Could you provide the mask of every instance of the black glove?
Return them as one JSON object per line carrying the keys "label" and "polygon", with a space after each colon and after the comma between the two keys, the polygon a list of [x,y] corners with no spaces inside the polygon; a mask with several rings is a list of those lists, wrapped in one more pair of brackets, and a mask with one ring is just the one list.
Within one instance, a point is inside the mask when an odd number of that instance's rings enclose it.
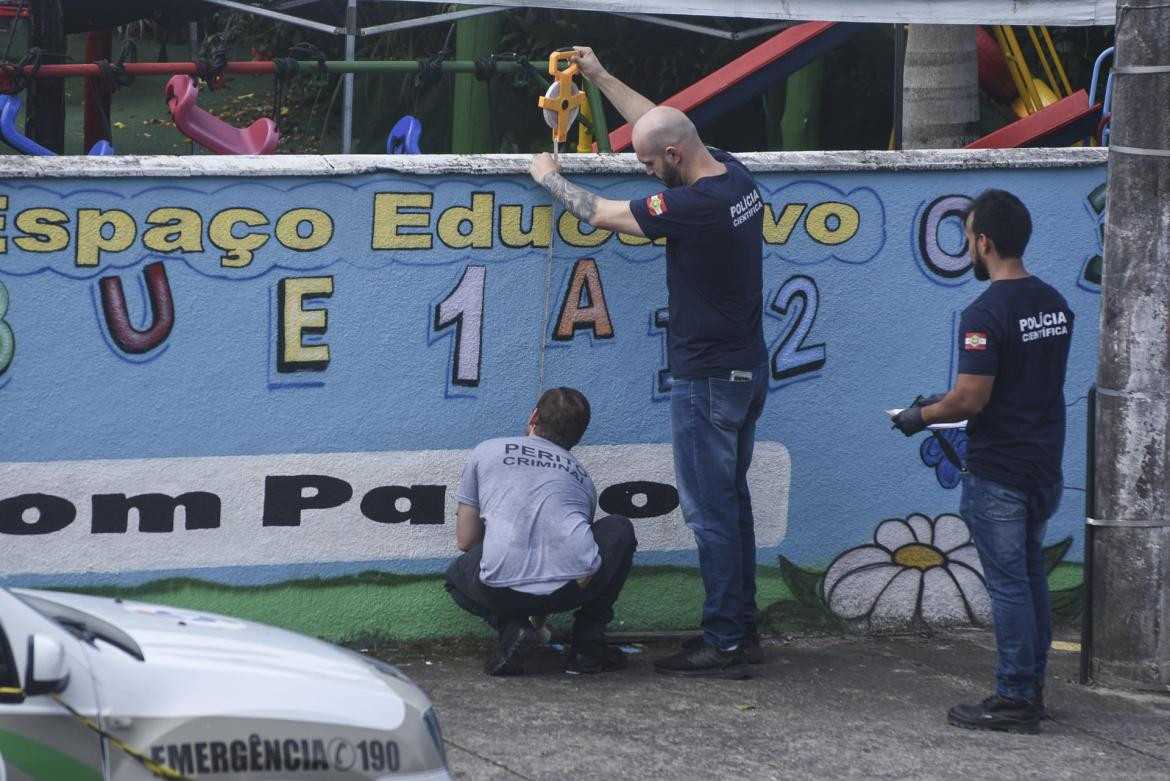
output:
{"label": "black glove", "polygon": [[919,396],[914,402],[913,406],[920,407],[929,406],[941,402],[943,398],[947,395],[947,392],[942,392],[925,397]]}
{"label": "black glove", "polygon": [[898,429],[907,437],[912,436],[926,429],[926,425],[922,416],[922,407],[917,403],[902,410],[893,417],[893,427]]}
{"label": "black glove", "polygon": [[945,397],[946,392],[924,397],[919,395],[912,404],[893,417],[893,427],[899,429],[907,437],[912,436],[926,429],[926,425],[922,417],[922,408],[938,403]]}

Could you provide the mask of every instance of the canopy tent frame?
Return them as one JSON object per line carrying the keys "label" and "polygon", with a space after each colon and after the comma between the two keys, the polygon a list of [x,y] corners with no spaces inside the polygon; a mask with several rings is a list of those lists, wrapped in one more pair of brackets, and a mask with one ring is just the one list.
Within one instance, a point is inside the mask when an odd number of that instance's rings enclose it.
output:
{"label": "canopy tent frame", "polygon": [[[662,26],[737,41],[777,31],[801,21],[922,22],[960,24],[1050,24],[1084,26],[1114,24],[1115,0],[1035,0],[1026,4],[1013,0],[952,0],[944,4],[926,0],[841,0],[829,5],[820,0],[787,0],[783,4],[770,0],[674,0],[644,4],[642,9],[675,16],[767,20],[771,22],[742,30],[729,30],[660,16],[653,13],[630,13],[624,0],[577,0],[573,10],[604,12]],[[343,25],[332,25],[286,12],[311,4],[317,0],[290,0],[262,5],[230,0],[202,0],[208,4],[345,38],[345,62],[354,63],[357,38],[507,11],[517,7],[564,8],[557,0],[528,0],[501,4],[496,0],[462,0],[463,4],[475,7],[360,28],[356,25],[358,2],[428,2],[432,0],[347,0]],[[342,155],[352,151],[354,85],[352,70],[343,74],[343,102]],[[192,47],[196,42],[192,25]]]}
{"label": "canopy tent frame", "polygon": [[[1022,4],[1015,0],[952,0],[945,4],[924,0],[841,0],[829,5],[820,0],[788,0],[784,4],[769,0],[681,0],[643,5],[643,9],[680,16],[775,20],[772,24],[760,25],[743,31],[729,30],[667,18],[653,14],[629,13],[625,0],[578,0],[573,9],[607,12],[640,21],[736,41],[774,32],[802,20],[835,21],[1015,24],[1106,25],[1114,23],[1115,0],[1037,0]],[[308,4],[313,0],[284,0],[275,10],[232,0],[205,0],[211,4],[345,37],[346,61],[353,61],[356,38],[509,10],[521,4],[502,4],[489,0],[463,0],[464,4],[476,7],[361,28],[356,23],[358,0],[347,0],[346,26],[332,26],[283,12]],[[352,148],[353,74],[344,75],[342,154],[348,154]],[[525,0],[523,7],[565,8],[558,0]],[[430,2],[426,0],[359,0],[363,2]]]}
{"label": "canopy tent frame", "polygon": [[[311,3],[316,0],[287,0],[272,8],[231,0],[204,0],[209,4],[299,26],[320,32],[345,37],[345,61],[354,62],[357,38],[507,11],[520,5],[480,4],[476,7],[358,28],[356,22],[358,2],[394,2],[400,0],[347,0],[345,25],[330,25],[285,12]],[[794,21],[775,22],[742,30],[729,30],[647,14],[624,13],[616,3],[610,13],[644,22],[711,36],[733,41],[744,40],[777,31],[791,25]],[[343,104],[342,153],[349,154],[352,148],[353,103],[354,96],[353,75],[351,71],[343,76]]]}

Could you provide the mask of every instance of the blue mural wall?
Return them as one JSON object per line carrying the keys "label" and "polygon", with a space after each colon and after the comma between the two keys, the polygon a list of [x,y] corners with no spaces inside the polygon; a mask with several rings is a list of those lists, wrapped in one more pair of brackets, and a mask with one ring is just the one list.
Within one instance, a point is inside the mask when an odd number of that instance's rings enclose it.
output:
{"label": "blue mural wall", "polygon": [[[640,564],[696,564],[693,542],[680,522],[669,474],[664,250],[641,239],[592,230],[558,210],[549,265],[550,202],[525,174],[477,174],[11,179],[0,184],[0,315],[0,546],[7,548],[0,575],[8,583],[140,582],[152,575],[200,572],[226,582],[279,580],[307,572],[437,571],[454,551],[451,496],[464,453],[481,439],[521,431],[540,386],[575,385],[592,400],[594,420],[582,444],[596,459],[611,505],[665,524],[639,554]],[[764,538],[759,561],[823,569],[841,552],[870,540],[882,520],[958,513],[957,475],[933,439],[893,433],[884,410],[948,387],[954,377],[958,313],[984,289],[970,274],[959,217],[967,198],[990,186],[1015,191],[1032,212],[1035,228],[1025,264],[1064,293],[1077,315],[1067,386],[1066,491],[1049,539],[1074,538],[1069,557],[1079,558],[1084,485],[1085,392],[1095,379],[1105,166],[1021,170],[757,172],[765,210],[765,333],[771,356],[771,394],[756,437],[767,447],[753,477]],[[652,180],[629,173],[572,177],[612,198],[641,198],[660,190]],[[133,497],[191,493],[177,513]],[[963,432],[947,433],[961,450]]]}

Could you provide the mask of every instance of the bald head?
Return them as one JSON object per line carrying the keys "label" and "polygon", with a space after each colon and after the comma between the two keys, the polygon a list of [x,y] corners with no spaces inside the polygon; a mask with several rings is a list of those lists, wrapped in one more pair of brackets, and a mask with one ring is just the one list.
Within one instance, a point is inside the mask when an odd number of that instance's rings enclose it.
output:
{"label": "bald head", "polygon": [[632,141],[637,159],[644,165],[647,174],[653,175],[669,187],[692,184],[701,177],[722,174],[727,170],[722,164],[715,160],[703,144],[693,123],[682,111],[668,106],[657,106],[648,111],[638,119],[633,128]]}
{"label": "bald head", "polygon": [[632,136],[632,144],[639,153],[653,155],[661,155],[668,146],[673,146],[684,152],[703,146],[693,123],[682,111],[668,106],[656,106],[638,119],[634,126]]}

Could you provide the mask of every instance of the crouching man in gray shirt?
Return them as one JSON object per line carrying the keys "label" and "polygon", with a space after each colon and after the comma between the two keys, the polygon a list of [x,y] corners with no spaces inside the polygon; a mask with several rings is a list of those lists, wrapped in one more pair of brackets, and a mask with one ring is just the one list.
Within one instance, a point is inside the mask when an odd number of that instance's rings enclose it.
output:
{"label": "crouching man in gray shirt", "polygon": [[457,543],[464,553],[452,563],[446,574],[446,588],[458,606],[485,619],[500,634],[497,650],[484,667],[488,675],[522,674],[524,657],[548,639],[542,618],[547,614],[575,610],[571,650],[565,670],[570,673],[592,673],[622,669],[626,663],[620,651],[605,647],[605,628],[614,615],[613,608],[630,570],[636,541],[630,519],[613,514],[593,521],[598,496],[591,478],[569,450],[579,442],[590,420],[590,406],[583,394],[573,388],[561,387],[545,391],[528,420],[526,436],[487,439],[472,451],[455,494],[458,502]]}

